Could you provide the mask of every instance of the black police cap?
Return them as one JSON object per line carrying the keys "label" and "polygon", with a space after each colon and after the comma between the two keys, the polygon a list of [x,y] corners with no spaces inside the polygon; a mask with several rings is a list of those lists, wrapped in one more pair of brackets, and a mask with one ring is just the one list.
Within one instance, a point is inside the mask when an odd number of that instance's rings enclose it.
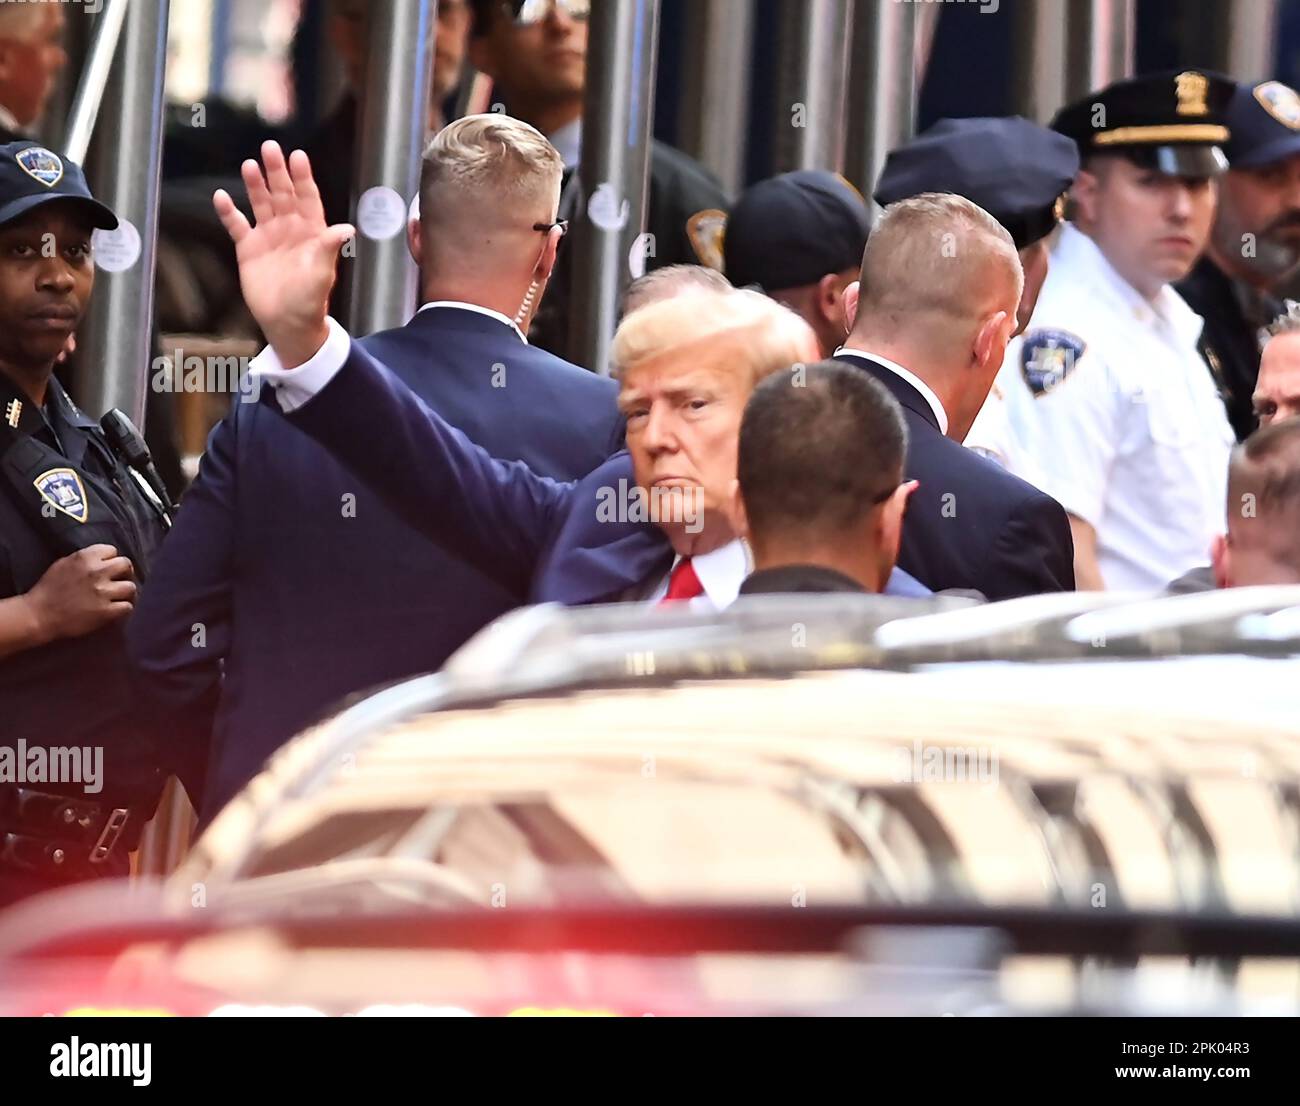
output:
{"label": "black police cap", "polygon": [[1251,168],[1271,164],[1300,152],[1300,95],[1290,87],[1277,81],[1266,81],[1256,85],[1238,84],[1227,110],[1227,124],[1232,134],[1224,150],[1231,168]]}
{"label": "black police cap", "polygon": [[45,204],[57,201],[76,201],[88,215],[93,226],[109,230],[117,228],[118,219],[108,207],[93,198],[79,166],[35,142],[24,140],[0,146],[0,226],[9,223]]}
{"label": "black police cap", "polygon": [[925,192],[953,193],[972,201],[994,216],[1009,232],[1020,250],[1048,235],[1061,218],[1064,196],[1079,169],[1079,155],[1074,141],[1024,118],[1016,116],[945,119],[889,154],[873,195],[882,207]]}
{"label": "black police cap", "polygon": [[1225,114],[1236,84],[1227,77],[1197,70],[1186,70],[1139,77],[1114,83],[1063,108],[1052,121],[1051,127],[1076,141],[1082,158],[1097,154],[1117,154],[1170,175],[1193,177],[1217,176],[1228,165],[1221,148],[1231,137]]}
{"label": "black police cap", "polygon": [[767,293],[813,284],[826,275],[859,268],[870,228],[870,217],[866,204],[855,188],[836,174],[820,170],[797,170],[756,183],[742,194],[727,219],[723,241],[724,271],[734,287],[758,286]]}

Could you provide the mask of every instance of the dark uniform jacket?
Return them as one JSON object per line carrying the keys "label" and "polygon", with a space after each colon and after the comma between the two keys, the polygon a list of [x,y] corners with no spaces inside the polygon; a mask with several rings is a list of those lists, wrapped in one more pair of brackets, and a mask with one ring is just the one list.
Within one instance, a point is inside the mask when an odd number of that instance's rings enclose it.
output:
{"label": "dark uniform jacket", "polygon": [[[130,845],[154,808],[164,779],[174,771],[190,780],[196,757],[192,742],[203,726],[148,715],[126,653],[123,622],[115,622],[81,637],[62,639],[0,658],[0,745],[13,755],[36,748],[101,748],[100,791],[88,792],[81,782],[32,780],[0,779],[0,832],[45,835],[58,827],[35,823],[17,813],[21,789],[74,797],[104,807],[131,807],[123,844]],[[27,593],[57,559],[93,544],[110,544],[133,562],[137,584],[147,591],[148,563],[166,533],[159,509],[148,499],[125,466],[115,458],[96,423],[74,406],[57,381],[50,379],[44,412],[0,374],[0,573],[0,599]],[[198,718],[210,704],[193,704]],[[6,879],[6,867],[0,863],[0,884]]]}
{"label": "dark uniform jacket", "polygon": [[836,358],[865,370],[886,387],[902,406],[909,436],[904,478],[918,480],[904,522],[898,565],[934,591],[957,589],[978,591],[991,601],[1039,593],[1074,589],[1073,546],[1067,514],[1053,498],[944,435],[926,398],[895,373],[868,358],[845,351]]}
{"label": "dark uniform jacket", "polygon": [[[421,537],[357,477],[264,402],[242,403],[213,431],[200,470],[130,630],[132,652],[168,705],[192,701],[224,676],[202,816],[209,817],[256,773],[278,747],[350,693],[437,668],[476,631],[521,601],[480,565],[452,558]],[[522,461],[559,480],[582,476],[622,445],[622,422],[615,405],[615,385],[524,343],[505,322],[472,311],[438,306],[419,312],[406,326],[367,337],[361,344],[410,387],[495,456]],[[348,432],[365,452],[382,457],[398,428],[357,409],[347,415]],[[384,484],[399,498],[420,481],[426,462],[418,455],[384,471]],[[192,627],[201,622],[207,630],[203,649],[192,647]]]}
{"label": "dark uniform jacket", "polygon": [[[1207,256],[1203,256],[1193,270],[1176,288],[1192,309],[1205,319],[1200,348],[1223,396],[1229,420],[1239,441],[1245,439],[1256,427],[1252,398],[1258,374],[1261,350],[1260,332],[1282,310],[1279,300],[1244,291]],[[1249,318],[1244,303],[1249,303],[1253,309]]]}

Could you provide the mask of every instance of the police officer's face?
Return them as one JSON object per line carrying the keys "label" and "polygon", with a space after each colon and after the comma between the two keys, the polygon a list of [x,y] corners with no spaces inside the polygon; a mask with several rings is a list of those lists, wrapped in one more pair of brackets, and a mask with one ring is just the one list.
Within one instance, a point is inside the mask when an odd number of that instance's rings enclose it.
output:
{"label": "police officer's face", "polygon": [[25,217],[0,227],[0,359],[26,367],[47,367],[62,350],[81,319],[94,283],[94,268],[91,253],[91,225],[75,204],[55,202],[42,205]]}
{"label": "police officer's face", "polygon": [[1300,263],[1300,153],[1265,166],[1230,170],[1221,181],[1219,211],[1214,230],[1216,252],[1231,269],[1253,270],[1269,281],[1279,279]]}
{"label": "police officer's face", "polygon": [[1016,314],[1017,323],[1014,334],[1019,334],[1027,328],[1031,318],[1049,269],[1049,252],[1046,237],[1019,251],[1024,278],[1021,296]]}
{"label": "police officer's face", "polygon": [[1284,418],[1300,416],[1300,333],[1286,333],[1271,338],[1264,347],[1257,381],[1252,400],[1254,411],[1261,427]]}
{"label": "police officer's face", "polygon": [[60,3],[41,4],[38,16],[33,14],[30,26],[17,36],[0,36],[0,103],[12,113],[20,125],[28,126],[41,117],[56,76],[68,60],[62,44],[65,20]]}
{"label": "police officer's face", "polygon": [[1207,244],[1215,212],[1216,183],[1208,178],[1181,178],[1140,166],[1120,156],[1095,157],[1077,179],[1074,191],[1080,227],[1094,239],[1116,270],[1143,295],[1153,298],[1165,284],[1186,276]]}
{"label": "police officer's face", "polygon": [[497,12],[487,34],[471,40],[470,57],[473,64],[500,84],[516,112],[526,111],[531,100],[549,102],[581,96],[584,87],[587,43],[587,23],[585,19],[576,19],[560,6],[553,5],[545,18],[528,25],[517,25],[505,14]]}

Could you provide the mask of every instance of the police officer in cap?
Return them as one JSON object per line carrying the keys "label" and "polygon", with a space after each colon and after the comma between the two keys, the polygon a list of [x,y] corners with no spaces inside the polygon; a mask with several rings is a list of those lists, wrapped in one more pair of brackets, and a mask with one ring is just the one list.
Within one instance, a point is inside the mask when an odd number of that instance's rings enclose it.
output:
{"label": "police officer in cap", "polygon": [[116,216],[91,196],[79,167],[29,140],[0,146],[0,906],[37,890],[74,880],[126,873],[141,827],[156,803],[166,771],[134,695],[121,631],[149,561],[165,532],[164,506],[111,447],[107,434],[73,403],[52,373],[57,359],[83,316],[94,282],[92,231],[117,227]]}
{"label": "police officer in cap", "polygon": [[1230,137],[1224,114],[1234,86],[1228,79],[1191,70],[1121,81],[1062,109],[1051,126],[1077,143],[1083,165],[1071,192],[1070,222],[1063,226],[1053,246],[1050,271],[1019,351],[1019,365],[1003,368],[1004,399],[1016,442],[1034,458],[1039,484],[1071,514],[1078,587],[1152,591],[1208,560],[1212,540],[1223,530],[1227,461],[1234,438],[1215,384],[1199,349],[1202,321],[1170,285],[1189,273],[1208,241],[1215,210],[1216,180],[1227,166],[1221,147]]}
{"label": "police officer in cap", "polygon": [[[912,141],[889,154],[873,196],[881,207],[926,192],[957,193],[984,208],[1008,230],[1019,252],[1025,279],[1017,316],[1019,333],[1028,324],[1049,269],[1049,237],[1059,224],[1064,210],[1066,193],[1080,169],[1076,144],[1065,136],[1020,117],[943,118]],[[1035,483],[1032,459],[1017,453],[1003,407],[1001,385],[997,381],[963,443]],[[1008,359],[1018,356],[1018,341],[1009,346]]]}
{"label": "police officer in cap", "polygon": [[1300,266],[1300,95],[1277,80],[1252,85],[1238,84],[1228,108],[1226,122],[1231,134],[1223,149],[1230,167],[1220,180],[1217,215],[1206,253],[1189,276],[1178,284],[1179,293],[1205,321],[1201,348],[1218,380],[1236,436],[1243,441],[1257,425],[1252,401],[1266,329],[1282,311],[1283,287]]}

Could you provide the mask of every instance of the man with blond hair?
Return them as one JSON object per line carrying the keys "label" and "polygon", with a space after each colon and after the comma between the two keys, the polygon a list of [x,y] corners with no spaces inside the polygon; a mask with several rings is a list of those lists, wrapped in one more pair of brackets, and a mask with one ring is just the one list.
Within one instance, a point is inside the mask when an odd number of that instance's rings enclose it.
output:
{"label": "man with blond hair", "polygon": [[[341,697],[368,687],[437,668],[471,635],[519,602],[519,595],[473,561],[451,556],[423,539],[355,475],[278,415],[264,399],[240,404],[214,431],[196,483],[156,565],[147,601],[139,605],[129,636],[134,658],[167,703],[193,700],[221,688],[204,814],[209,815],[252,776],[277,747]],[[623,444],[614,384],[529,345],[525,334],[543,293],[565,228],[555,222],[561,166],[553,147],[529,125],[499,114],[459,119],[430,141],[421,172],[422,219],[410,229],[410,246],[421,263],[421,309],[405,326],[363,339],[359,346],[493,458],[525,463],[538,479],[573,480],[595,468]],[[377,456],[402,429],[359,410],[348,415],[349,438]],[[401,498],[417,480],[425,459],[413,455],[405,466],[385,470],[386,490]],[[276,277],[287,290],[297,288],[304,275],[298,262],[288,262]]]}
{"label": "man with blond hair", "polygon": [[1019,257],[1010,234],[981,207],[957,195],[926,193],[886,207],[864,250],[860,281],[846,289],[845,305],[851,332],[835,358],[860,367],[886,387],[903,407],[909,434],[905,477],[919,482],[904,523],[898,565],[933,590],[974,589],[991,600],[1074,588],[1069,522],[1059,503],[961,445],[989,392],[1015,328],[1023,278]]}
{"label": "man with blond hair", "polygon": [[[629,313],[613,339],[612,358],[629,447],[579,482],[560,483],[490,457],[385,370],[325,312],[337,253],[352,228],[325,226],[306,157],[296,151],[288,162],[271,142],[263,149],[266,173],[252,161],[242,171],[257,224],[252,227],[224,192],[213,198],[219,215],[235,242],[245,300],[270,341],[255,370],[276,393],[276,401],[293,425],[324,444],[407,521],[457,557],[479,566],[522,601],[556,601],[572,604],[615,601],[684,602],[715,609],[733,601],[749,568],[748,552],[731,525],[731,487],[736,475],[738,430],[746,400],[759,380],[775,372],[796,372],[817,354],[814,334],[795,314],[754,292],[688,291]],[[357,420],[390,428],[381,440],[363,444],[351,429]],[[291,290],[277,278],[287,265],[299,275]]]}

